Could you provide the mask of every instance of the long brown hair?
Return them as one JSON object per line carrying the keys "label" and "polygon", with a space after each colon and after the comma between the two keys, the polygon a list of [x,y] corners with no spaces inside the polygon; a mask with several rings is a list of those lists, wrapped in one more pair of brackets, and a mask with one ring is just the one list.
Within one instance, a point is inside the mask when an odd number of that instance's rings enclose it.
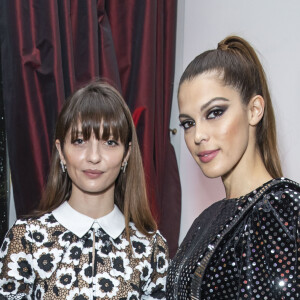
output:
{"label": "long brown hair", "polygon": [[[128,107],[119,92],[109,84],[99,81],[95,81],[79,89],[67,99],[58,117],[55,135],[55,140],[59,140],[63,151],[64,144],[67,134],[71,129],[71,140],[75,140],[78,133],[78,121],[81,122],[83,138],[88,141],[93,131],[97,139],[102,139],[107,140],[111,134],[117,140],[119,139],[125,146],[124,158],[129,150],[129,144],[131,144],[130,155],[125,173],[121,171],[116,179],[115,186],[114,202],[124,214],[126,226],[126,235],[129,240],[129,222],[132,221],[140,232],[148,236],[158,228],[151,214],[148,202],[145,184],[143,165],[134,124]],[[72,187],[72,183],[68,175],[61,170],[59,155],[54,143],[52,151],[52,158],[48,180],[39,208],[35,215],[39,215],[50,212],[69,199]],[[100,138],[100,123],[103,128],[102,135]]]}
{"label": "long brown hair", "polygon": [[274,112],[264,70],[252,46],[245,40],[237,36],[229,36],[220,42],[217,49],[207,51],[197,56],[187,67],[181,77],[179,85],[179,90],[182,83],[187,80],[191,80],[203,73],[212,72],[216,72],[224,84],[231,86],[240,92],[244,104],[247,105],[252,97],[256,95],[263,96],[265,103],[265,107],[264,116],[257,126],[256,131],[256,141],[264,164],[267,170],[273,178],[282,177],[282,171],[277,147],[276,128]]}

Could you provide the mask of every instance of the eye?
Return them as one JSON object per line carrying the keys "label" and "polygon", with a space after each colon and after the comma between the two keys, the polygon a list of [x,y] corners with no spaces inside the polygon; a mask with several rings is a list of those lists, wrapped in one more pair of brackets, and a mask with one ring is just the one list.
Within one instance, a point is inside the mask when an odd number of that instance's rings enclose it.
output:
{"label": "eye", "polygon": [[191,120],[185,120],[181,122],[180,123],[179,125],[185,130],[186,130],[194,126],[195,126],[195,121]]}
{"label": "eye", "polygon": [[76,145],[80,145],[84,144],[84,140],[79,138],[75,139],[72,143]]}
{"label": "eye", "polygon": [[226,109],[222,108],[215,108],[211,110],[210,109],[209,113],[208,113],[206,118],[209,119],[215,119],[221,116],[222,116]]}
{"label": "eye", "polygon": [[120,144],[116,141],[111,139],[109,140],[107,140],[106,143],[107,145],[113,147],[118,145]]}

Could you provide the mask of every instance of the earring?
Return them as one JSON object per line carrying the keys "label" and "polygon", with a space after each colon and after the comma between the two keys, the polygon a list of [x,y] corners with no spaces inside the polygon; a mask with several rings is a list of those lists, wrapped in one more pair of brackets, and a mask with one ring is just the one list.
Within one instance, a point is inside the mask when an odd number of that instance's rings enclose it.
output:
{"label": "earring", "polygon": [[127,161],[124,161],[124,162],[121,168],[122,172],[125,173],[127,165],[128,164]]}
{"label": "earring", "polygon": [[61,159],[60,163],[61,167],[63,173],[65,173],[66,167],[62,161]]}

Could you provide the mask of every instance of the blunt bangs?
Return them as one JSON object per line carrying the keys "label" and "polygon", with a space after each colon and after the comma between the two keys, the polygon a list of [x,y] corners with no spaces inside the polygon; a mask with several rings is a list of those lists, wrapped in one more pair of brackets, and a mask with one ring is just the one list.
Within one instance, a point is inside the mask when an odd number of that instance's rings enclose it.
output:
{"label": "blunt bangs", "polygon": [[82,134],[84,140],[89,140],[93,132],[96,138],[105,140],[112,138],[118,141],[119,139],[127,148],[127,146],[131,140],[132,133],[129,121],[126,117],[128,113],[124,108],[124,104],[122,99],[117,93],[113,93],[111,90],[106,93],[102,90],[97,90],[97,87],[90,87],[90,88],[74,94],[72,98],[68,100],[70,103],[65,111],[66,113],[62,119],[64,119],[62,138],[61,140],[64,140],[68,132],[71,131],[71,142],[74,142],[78,137],[78,135]]}

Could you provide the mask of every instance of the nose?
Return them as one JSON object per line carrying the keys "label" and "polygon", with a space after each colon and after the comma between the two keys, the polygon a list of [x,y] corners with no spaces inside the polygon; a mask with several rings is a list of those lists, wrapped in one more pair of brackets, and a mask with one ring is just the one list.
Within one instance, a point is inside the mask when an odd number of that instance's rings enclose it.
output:
{"label": "nose", "polygon": [[195,130],[194,138],[194,142],[197,146],[198,145],[204,141],[208,141],[209,137],[208,133],[205,127],[206,126],[202,124],[202,125],[196,123]]}
{"label": "nose", "polygon": [[87,160],[92,163],[95,164],[96,164],[101,161],[101,150],[100,143],[97,139],[93,138],[89,141],[88,145],[87,154]]}

